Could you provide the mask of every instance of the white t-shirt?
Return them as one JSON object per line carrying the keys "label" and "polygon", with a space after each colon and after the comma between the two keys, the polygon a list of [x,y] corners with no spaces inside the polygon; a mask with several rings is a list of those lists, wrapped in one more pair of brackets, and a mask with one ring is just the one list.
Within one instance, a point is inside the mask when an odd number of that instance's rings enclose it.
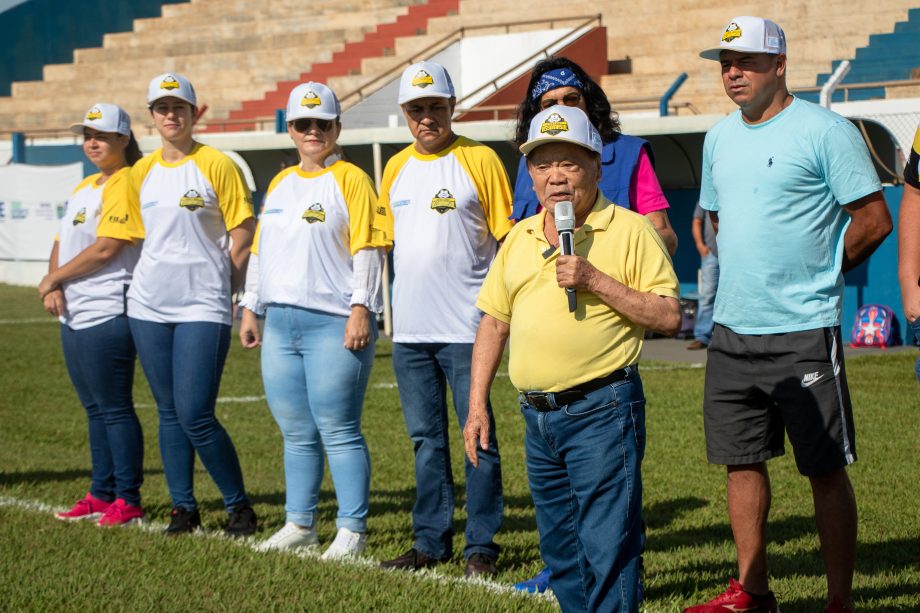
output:
{"label": "white t-shirt", "polygon": [[161,149],[151,153],[136,164],[131,172],[133,195],[140,207],[146,238],[128,295],[128,315],[133,318],[161,323],[200,321],[231,324],[229,232],[252,216],[251,195],[239,169],[227,156],[206,145],[197,144],[192,152],[176,164],[163,161]]}
{"label": "white t-shirt", "polygon": [[[359,167],[343,161],[339,161],[320,171],[307,173],[296,166],[284,170],[275,177],[268,188],[251,252],[258,257],[258,286],[254,288],[247,277],[247,292],[257,292],[258,303],[292,305],[340,315],[349,315],[355,298],[352,293],[366,289],[353,287],[353,257],[359,250],[371,247],[387,247],[390,243],[383,228],[375,228],[377,198],[370,179]],[[381,295],[375,291],[374,299],[368,307],[377,313],[382,309]]]}
{"label": "white t-shirt", "polygon": [[473,343],[481,314],[475,305],[476,297],[497,249],[497,244],[511,228],[511,194],[507,175],[498,157],[490,148],[464,137],[459,137],[447,149],[434,155],[419,154],[412,144],[389,160],[381,182],[380,204],[393,212],[382,218],[393,225],[395,281],[393,291],[394,341],[406,343]]}
{"label": "white t-shirt", "polygon": [[98,236],[128,241],[133,244],[123,246],[115,257],[104,266],[89,275],[63,283],[66,311],[59,321],[75,330],[85,329],[105,322],[126,312],[125,296],[139,253],[138,243],[144,236],[136,208],[131,209],[129,194],[129,168],[125,167],[115,173],[101,186],[95,182],[102,176],[98,173],[87,177],[79,184],[67,201],[58,236],[58,266],[63,266],[95,242]]}

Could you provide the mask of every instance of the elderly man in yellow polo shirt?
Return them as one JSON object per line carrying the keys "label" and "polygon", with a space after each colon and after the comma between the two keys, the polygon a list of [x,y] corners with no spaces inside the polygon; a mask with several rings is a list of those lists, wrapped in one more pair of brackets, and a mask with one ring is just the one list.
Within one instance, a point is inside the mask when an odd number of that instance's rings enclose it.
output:
{"label": "elderly man in yellow polo shirt", "polygon": [[[575,107],[553,106],[533,118],[527,143],[521,145],[543,212],[517,224],[508,235],[483,284],[476,305],[484,312],[473,348],[469,415],[464,434],[467,455],[475,466],[478,448],[489,445],[488,393],[506,342],[510,336],[510,380],[518,390],[526,427],[526,463],[540,537],[541,555],[552,573],[550,583],[563,611],[637,611],[638,562],[641,548],[641,464],[645,444],[644,395],[637,365],[646,328],[672,336],[680,328],[679,287],[668,252],[652,225],[644,217],[609,202],[599,191],[601,139],[584,112]],[[553,217],[558,203],[572,202],[575,218],[574,255],[560,255],[560,236]],[[576,307],[571,313],[564,288],[575,289]]]}

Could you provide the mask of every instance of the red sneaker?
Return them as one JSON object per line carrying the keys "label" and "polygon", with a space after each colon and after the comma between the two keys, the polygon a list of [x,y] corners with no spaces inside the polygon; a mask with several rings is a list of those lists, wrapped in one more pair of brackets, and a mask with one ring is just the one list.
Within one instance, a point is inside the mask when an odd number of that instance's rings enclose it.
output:
{"label": "red sneaker", "polygon": [[113,504],[94,497],[88,492],[85,498],[78,500],[69,511],[56,513],[55,518],[66,521],[73,521],[87,519],[96,519],[101,518],[103,513]]}
{"label": "red sneaker", "polygon": [[825,608],[825,613],[854,613],[853,608],[848,606],[843,605],[838,597],[835,597]]}
{"label": "red sneaker", "polygon": [[728,590],[706,603],[685,608],[683,613],[737,613],[741,612],[754,613],[779,613],[777,602],[773,593],[769,592],[766,596],[758,597],[744,591],[741,584],[732,577]]}
{"label": "red sneaker", "polygon": [[104,527],[122,526],[141,523],[144,516],[144,510],[139,506],[126,504],[125,500],[119,498],[107,508],[97,525]]}

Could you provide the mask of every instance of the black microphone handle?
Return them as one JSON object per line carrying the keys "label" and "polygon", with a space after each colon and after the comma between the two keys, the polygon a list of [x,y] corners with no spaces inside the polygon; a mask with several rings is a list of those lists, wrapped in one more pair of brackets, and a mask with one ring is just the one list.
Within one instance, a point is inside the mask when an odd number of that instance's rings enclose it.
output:
{"label": "black microphone handle", "polygon": [[[559,232],[561,255],[574,255],[574,233],[571,230]],[[572,288],[566,288],[566,292],[568,301],[568,306],[569,312],[574,312],[577,307],[577,299],[575,290]]]}

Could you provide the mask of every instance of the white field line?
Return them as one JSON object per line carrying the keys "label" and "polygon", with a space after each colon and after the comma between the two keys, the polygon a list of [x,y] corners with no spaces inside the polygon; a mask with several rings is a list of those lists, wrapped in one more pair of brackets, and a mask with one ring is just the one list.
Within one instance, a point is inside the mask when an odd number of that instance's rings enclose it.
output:
{"label": "white field line", "polygon": [[[653,365],[640,367],[640,370],[647,371],[666,371],[704,368],[705,365],[700,363],[677,363],[672,365],[660,366]],[[266,399],[265,395],[260,395],[256,396],[222,397],[217,398],[217,403],[252,403],[262,401]],[[369,387],[376,389],[397,389],[397,382],[378,382]],[[509,376],[507,372],[497,372],[495,378],[506,378]],[[136,404],[136,408],[151,408],[155,405],[141,404]]]}
{"label": "white field line", "polygon": [[[379,561],[368,557],[351,558],[327,561],[321,559],[318,549],[303,549],[292,551],[277,551],[259,552],[258,545],[262,542],[251,537],[236,539],[228,537],[221,531],[199,529],[191,536],[222,541],[235,545],[247,547],[264,555],[291,555],[313,562],[337,564],[355,568],[377,568]],[[470,579],[444,575],[433,569],[424,569],[416,572],[407,572],[403,574],[406,578],[433,581],[443,585],[476,586],[483,588],[490,592],[521,598],[539,598],[555,603],[555,599],[550,593],[534,594],[518,591],[511,586],[484,579]],[[66,511],[67,507],[55,506],[39,501],[0,496],[0,507],[10,507],[17,508],[37,514],[48,515],[61,511]],[[140,524],[134,524],[126,528],[141,530],[148,533],[159,534],[167,527],[166,523],[146,520]]]}

